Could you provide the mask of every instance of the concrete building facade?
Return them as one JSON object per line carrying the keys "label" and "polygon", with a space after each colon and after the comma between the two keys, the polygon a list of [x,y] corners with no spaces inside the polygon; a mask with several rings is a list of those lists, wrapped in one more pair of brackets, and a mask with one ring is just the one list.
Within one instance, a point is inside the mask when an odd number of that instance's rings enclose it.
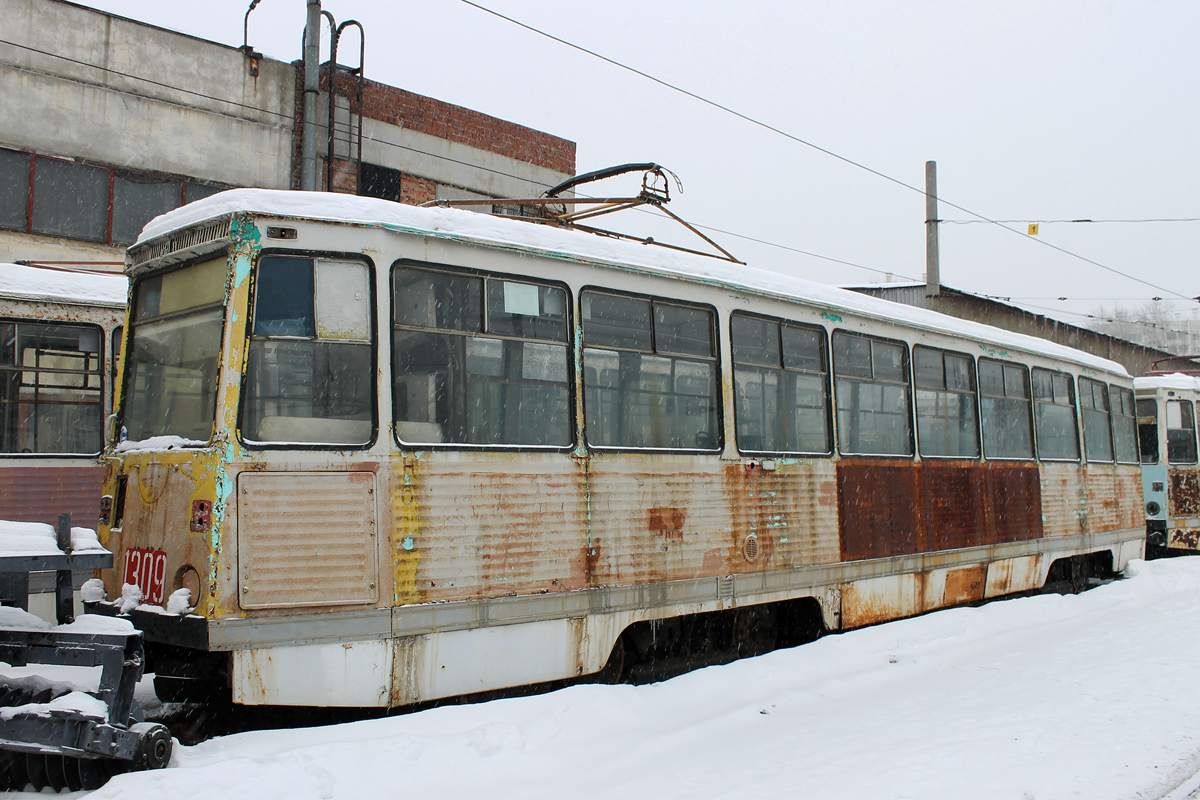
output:
{"label": "concrete building facade", "polygon": [[[150,218],[187,202],[230,187],[298,188],[303,79],[300,62],[288,63],[59,0],[0,0],[0,98],[0,261],[89,262],[99,269],[119,270],[124,250]],[[574,142],[376,82],[364,81],[363,95],[335,93],[336,128],[354,131],[336,142],[331,190],[367,194],[410,203],[442,198],[531,196],[575,174]],[[329,72],[326,64],[319,112],[319,152],[326,153]],[[353,77],[339,69],[335,89]]]}

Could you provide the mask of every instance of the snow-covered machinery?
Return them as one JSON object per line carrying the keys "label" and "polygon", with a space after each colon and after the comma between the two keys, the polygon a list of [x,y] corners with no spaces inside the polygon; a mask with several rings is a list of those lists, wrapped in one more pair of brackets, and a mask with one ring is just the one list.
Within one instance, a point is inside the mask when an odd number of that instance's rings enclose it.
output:
{"label": "snow-covered machinery", "polygon": [[[58,531],[46,524],[0,522],[0,597],[13,605],[0,608],[0,660],[17,667],[35,664],[101,668],[98,689],[85,693],[70,683],[51,681],[41,676],[0,678],[0,789],[20,790],[30,783],[37,791],[49,786],[57,791],[99,788],[115,772],[163,767],[170,761],[172,738],[164,725],[143,722],[133,692],[144,671],[142,636],[127,620],[86,615],[74,620],[72,571],[112,567],[112,554],[100,546],[91,530],[71,527],[69,514],[59,518]],[[53,571],[56,576],[56,627],[28,612],[28,574],[37,571]]]}

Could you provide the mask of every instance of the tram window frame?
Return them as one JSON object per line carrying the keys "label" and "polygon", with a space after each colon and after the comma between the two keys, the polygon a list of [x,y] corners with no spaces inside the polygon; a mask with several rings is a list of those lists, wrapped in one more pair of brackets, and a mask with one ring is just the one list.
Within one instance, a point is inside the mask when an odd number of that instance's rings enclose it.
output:
{"label": "tram window frame", "polygon": [[[1110,412],[1112,422],[1114,455],[1117,464],[1140,464],[1139,449],[1138,424],[1135,400],[1133,390],[1126,387],[1109,384]],[[1118,402],[1113,402],[1114,398],[1118,398]]]}
{"label": "tram window frame", "polygon": [[[729,315],[730,359],[733,371],[735,432],[738,451],[742,453],[792,455],[829,456],[833,454],[832,408],[827,331],[822,326],[744,312],[734,312]],[[815,370],[812,363],[803,365],[795,351],[789,348],[786,334],[791,331],[817,335],[817,354]],[[744,322],[773,326],[773,348],[768,343],[765,351],[748,342],[739,344],[737,326]],[[810,414],[819,409],[824,444],[821,449],[799,447],[804,437],[814,434],[802,432],[797,414]],[[805,388],[799,381],[815,377],[820,381],[820,404],[799,404],[801,393],[814,391],[811,387]],[[750,431],[755,422],[764,429],[758,437],[796,446],[776,448],[747,446],[747,441],[756,435]],[[767,393],[768,372],[774,373],[775,413],[769,413]],[[756,376],[759,392],[757,407],[759,419],[752,419],[750,390]],[[773,419],[779,426],[768,437],[764,427]],[[789,396],[793,401],[790,408],[783,410]]]}
{"label": "tram window frame", "polygon": [[[606,287],[586,286],[579,291],[580,316],[581,384],[583,391],[583,430],[588,449],[610,452],[678,452],[702,454],[718,454],[724,449],[723,388],[718,310],[712,305],[663,296],[617,291]],[[703,313],[707,318],[708,354],[702,354],[686,339],[659,331],[665,323],[658,310],[677,309]],[[686,407],[707,405],[707,414],[669,413],[658,418],[671,420],[673,425],[690,418],[707,416],[706,428],[689,432],[642,426],[638,437],[636,411],[653,407],[677,409],[682,401]],[[625,326],[616,317],[609,319],[610,330],[601,329],[590,314],[593,297],[625,301],[630,312],[643,303],[646,314],[628,318]],[[681,364],[702,365],[709,370],[706,393],[681,389],[688,377],[677,370]],[[604,428],[596,415],[605,407],[622,412],[613,423],[614,414],[604,414]],[[671,444],[643,443],[657,436],[670,436],[675,439]],[[613,441],[600,441],[599,431],[608,429],[614,427]],[[606,384],[599,376],[610,373],[616,376],[616,384]],[[602,374],[601,360],[617,366]],[[682,436],[689,436],[696,446],[682,444]],[[615,393],[607,400],[601,400],[600,392]],[[662,386],[665,377],[666,391],[654,387],[656,379]],[[646,365],[657,365],[658,369],[644,370]],[[646,405],[632,403],[640,398]]]}
{"label": "tram window frame", "polygon": [[[1160,463],[1161,451],[1159,440],[1160,408],[1157,397],[1135,398],[1135,406],[1137,414],[1138,432],[1138,447],[1140,455],[1140,463],[1144,465],[1151,465]],[[1147,409],[1147,403],[1150,414],[1144,413]]]}
{"label": "tram window frame", "polygon": [[[1164,419],[1167,436],[1167,464],[1172,465],[1192,465],[1198,463],[1196,439],[1196,418],[1194,404],[1190,400],[1178,398],[1168,398],[1165,405]],[[1172,428],[1172,408],[1180,408],[1180,425]],[[1173,438],[1172,433],[1188,431],[1188,436],[1176,434]],[[1185,421],[1190,424],[1184,425]]]}
{"label": "tram window frame", "polygon": [[[912,349],[913,393],[913,405],[916,417],[916,433],[919,453],[922,457],[963,460],[979,460],[981,452],[981,441],[977,369],[973,358],[965,353],[922,345],[915,345]],[[972,435],[969,444],[974,445],[970,452],[933,452],[934,446],[941,442],[930,442],[934,437],[933,433],[923,434],[922,420],[933,420],[947,423],[956,419],[960,425],[969,421]],[[966,407],[971,411],[971,418],[952,417],[947,414],[936,414],[923,413],[922,392],[937,395],[936,403],[941,408],[944,396],[955,395],[960,398],[960,410],[963,406],[961,398],[970,397]],[[932,374],[924,374],[919,361],[931,354],[936,354],[939,368],[937,378]],[[963,376],[956,373],[955,380],[956,386],[951,388],[951,363],[966,364],[966,389],[961,388],[957,385]],[[947,427],[944,436],[945,450],[952,450],[951,433]],[[965,429],[958,432],[960,436],[966,433]]]}
{"label": "tram window frame", "polygon": [[1109,389],[1106,383],[1081,376],[1078,380],[1078,392],[1080,412],[1083,430],[1083,439],[1085,458],[1088,463],[1115,463],[1115,446]]}
{"label": "tram window frame", "polygon": [[[1077,410],[1075,381],[1071,374],[1064,371],[1038,367],[1031,369],[1031,382],[1034,416],[1036,445],[1039,461],[1079,462],[1081,457],[1079,425],[1079,418]],[[1050,445],[1064,440],[1058,434],[1067,431],[1071,433],[1070,441],[1073,445],[1071,456],[1066,449],[1052,450]],[[1070,425],[1063,425],[1061,420],[1054,420],[1066,412],[1070,413]],[[1043,376],[1051,381],[1048,385],[1042,380]],[[1056,408],[1066,410],[1058,412],[1051,414]],[[1051,425],[1057,425],[1059,430],[1052,430]],[[1044,393],[1049,387],[1049,395]],[[1065,388],[1065,394],[1060,393]]]}
{"label": "tram window frame", "polygon": [[[79,393],[93,398],[76,401],[13,399],[9,401],[0,395],[0,443],[21,435],[26,423],[33,423],[35,437],[45,414],[41,413],[43,405],[49,412],[66,407],[80,407],[95,414],[92,420],[51,419],[47,421],[62,428],[58,436],[70,436],[80,422],[90,422],[91,431],[85,431],[95,446],[89,449],[42,450],[30,448],[0,451],[0,458],[66,458],[97,455],[103,449],[103,434],[106,380],[104,358],[106,333],[101,325],[57,320],[0,317],[0,379],[0,392],[5,392],[5,386],[12,379],[16,391],[32,387],[37,395],[40,387]],[[95,350],[69,350],[40,347],[34,352],[50,354],[50,358],[71,358],[73,354],[83,354],[84,368],[75,368],[63,363],[56,365],[26,364],[17,349],[22,327],[44,329],[35,341],[57,336],[69,338],[73,331],[77,342],[85,332],[95,338]],[[35,409],[22,419],[16,416],[9,420],[8,409],[19,415],[21,406]],[[80,377],[82,386],[64,385],[73,376]],[[53,379],[60,377],[59,385],[44,383],[45,378]]]}
{"label": "tram window frame", "polygon": [[[1034,431],[1032,390],[1029,367],[1024,364],[980,357],[977,366],[980,418],[984,459],[991,460],[1035,461],[1036,457]],[[986,375],[995,369],[999,370],[998,376]],[[1017,422],[1024,423],[1018,431]],[[996,376],[1000,379],[998,384],[993,381]],[[1014,436],[1014,431],[1022,435]]]}
{"label": "tram window frame", "polygon": [[[372,447],[378,436],[377,333],[374,261],[360,253],[273,249],[261,251],[254,265],[255,278],[249,304],[245,361],[239,398],[238,423],[239,438],[247,447],[264,450],[363,450]],[[307,262],[310,272],[302,293],[287,298],[293,305],[276,304],[275,314],[300,312],[301,316],[276,316],[270,329],[260,306],[264,284],[263,265],[268,259]],[[325,387],[340,390],[341,399],[328,390],[320,394],[315,380],[294,382],[295,388],[313,390],[309,396],[281,391],[276,397],[260,397],[259,381],[270,383],[271,375],[255,371],[274,367],[276,382],[282,386],[288,360],[303,374],[307,365],[315,373],[323,368],[331,379]],[[322,265],[362,265],[365,296],[345,304],[343,294],[356,288],[351,282],[322,278]],[[354,416],[369,415],[367,420],[317,413],[302,416],[288,413],[266,414],[266,404],[275,402],[281,410],[348,402]],[[336,432],[360,430],[365,421],[367,435],[356,441],[334,441]],[[351,320],[345,312],[360,300],[367,320]],[[354,374],[368,374],[367,386],[352,383]],[[336,379],[338,370],[349,379],[339,387]],[[268,419],[276,434],[263,437]],[[276,351],[273,364],[264,357],[268,349]],[[356,356],[361,373],[349,371]],[[305,436],[286,435],[305,428]],[[297,425],[296,420],[309,420],[307,426]]]}
{"label": "tram window frame", "polygon": [[[574,448],[577,436],[571,287],[561,281],[405,259],[394,262],[389,276],[392,400],[395,441],[404,448],[562,452]],[[442,310],[435,305],[422,311],[425,321],[410,316],[398,303],[399,277],[404,269],[479,287],[473,301],[452,311],[451,318],[437,319]],[[479,391],[480,411],[497,386],[505,393],[514,390],[534,392],[539,402],[553,406],[548,413],[533,411],[539,422],[501,412],[471,417],[470,393]],[[440,342],[447,359],[428,372],[401,375],[401,335]],[[560,442],[532,442],[534,435],[543,436],[555,414],[561,421]],[[492,437],[513,425],[521,441],[466,441],[479,433]],[[413,396],[428,396],[422,419],[403,419]],[[562,315],[543,312],[551,305],[552,293],[558,293]],[[537,304],[537,315],[508,309],[508,304],[529,309]],[[506,372],[519,362],[520,374]],[[489,362],[499,362],[500,373],[496,372]],[[562,349],[561,359],[549,348]],[[552,334],[550,326],[562,328]]]}
{"label": "tram window frame", "polygon": [[[835,411],[837,422],[838,451],[843,455],[905,458],[912,459],[916,454],[910,348],[906,342],[852,331],[835,330],[831,337],[832,365]],[[905,413],[885,415],[894,420],[903,420],[904,431],[893,431],[892,437],[894,444],[900,444],[902,435],[907,448],[903,451],[853,449],[848,444],[853,436],[866,436],[880,432],[883,428],[874,428],[870,431],[857,431],[851,407],[843,408],[843,400],[858,399],[864,386],[880,387],[879,405],[889,401],[885,394],[888,387],[901,389]],[[876,344],[882,348],[893,347],[898,348],[902,357],[898,369],[903,375],[903,381],[878,377]],[[848,350],[840,357],[840,342],[853,346],[864,341],[867,345],[865,352],[852,353]],[[856,412],[859,418],[878,416],[869,410]],[[849,361],[852,356],[858,360]]]}

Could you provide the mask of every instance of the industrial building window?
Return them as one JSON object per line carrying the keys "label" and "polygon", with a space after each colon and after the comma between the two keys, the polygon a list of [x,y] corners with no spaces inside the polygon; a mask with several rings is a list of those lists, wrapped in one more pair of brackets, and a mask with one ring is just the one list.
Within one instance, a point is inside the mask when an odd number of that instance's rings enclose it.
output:
{"label": "industrial building window", "polygon": [[913,352],[917,430],[920,453],[924,456],[970,458],[978,458],[980,445],[976,413],[976,391],[974,365],[970,356],[922,347],[914,347]]}
{"label": "industrial building window", "polygon": [[1112,422],[1110,416],[1108,388],[1105,384],[1085,378],[1079,379],[1080,404],[1084,435],[1084,447],[1086,460],[1090,462],[1112,462],[1114,458],[1112,431]]}
{"label": "industrial building window", "polygon": [[581,297],[585,426],[589,445],[600,447],[631,448],[663,448],[711,451],[719,449],[717,361],[715,343],[715,314],[711,309],[674,303],[666,300],[587,291]]}
{"label": "industrial building window", "polygon": [[0,228],[12,229],[25,231],[28,224],[28,206],[31,160],[31,156],[26,153],[0,149]]}
{"label": "industrial building window", "polygon": [[36,161],[33,184],[32,229],[34,233],[91,241],[106,241],[108,232],[109,186],[109,171],[103,168],[39,157]]}
{"label": "industrial building window", "polygon": [[223,187],[79,163],[70,160],[42,157],[19,151],[0,149],[0,228],[82,240],[127,245],[135,241],[145,223],[157,215],[223,190]]}
{"label": "industrial building window", "polygon": [[839,446],[841,453],[859,455],[913,455],[912,416],[907,347],[901,343],[836,331],[833,336],[833,353]]}
{"label": "industrial building window", "polygon": [[1197,451],[1194,410],[1192,401],[1182,400],[1168,400],[1166,404],[1166,418],[1168,453],[1168,464],[1197,464]]}
{"label": "industrial building window", "polygon": [[1138,463],[1138,433],[1133,391],[1129,389],[1111,385],[1110,390],[1112,423],[1115,455],[1116,461],[1120,463],[1134,464]]}
{"label": "industrial building window", "polygon": [[394,269],[393,389],[397,435],[403,443],[568,447],[573,440],[567,292],[561,287],[519,279],[402,265]]}
{"label": "industrial building window", "polygon": [[243,427],[244,439],[258,443],[288,443],[363,446],[373,440],[375,384],[371,334],[370,270],[362,261],[264,255],[257,265],[253,326],[247,364]]}
{"label": "industrial building window", "polygon": [[359,193],[363,196],[379,198],[396,202],[402,202],[402,181],[403,175],[400,171],[390,168],[363,162],[360,171]]}
{"label": "industrial building window", "polygon": [[825,331],[820,329],[736,313],[729,317],[735,388],[735,412],[738,447],[745,452],[765,452],[827,454],[831,452],[828,376]]}
{"label": "industrial building window", "polygon": [[1078,428],[1076,423],[1073,380],[1069,374],[1034,368],[1032,372],[1034,405],[1038,455],[1043,460],[1079,460]]}
{"label": "industrial building window", "polygon": [[985,456],[990,459],[1032,459],[1034,454],[1032,416],[1028,369],[1022,365],[981,359],[978,365],[981,414]]}
{"label": "industrial building window", "polygon": [[93,326],[0,321],[0,454],[95,454],[101,448],[102,387],[101,329]]}

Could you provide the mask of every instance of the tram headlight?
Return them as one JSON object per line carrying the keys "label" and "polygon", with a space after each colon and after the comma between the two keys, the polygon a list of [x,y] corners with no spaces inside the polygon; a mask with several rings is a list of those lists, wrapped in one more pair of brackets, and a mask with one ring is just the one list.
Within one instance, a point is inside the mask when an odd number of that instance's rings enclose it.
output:
{"label": "tram headlight", "polygon": [[1159,515],[1161,511],[1160,505],[1154,501],[1146,502],[1146,515],[1149,517],[1155,517]]}

